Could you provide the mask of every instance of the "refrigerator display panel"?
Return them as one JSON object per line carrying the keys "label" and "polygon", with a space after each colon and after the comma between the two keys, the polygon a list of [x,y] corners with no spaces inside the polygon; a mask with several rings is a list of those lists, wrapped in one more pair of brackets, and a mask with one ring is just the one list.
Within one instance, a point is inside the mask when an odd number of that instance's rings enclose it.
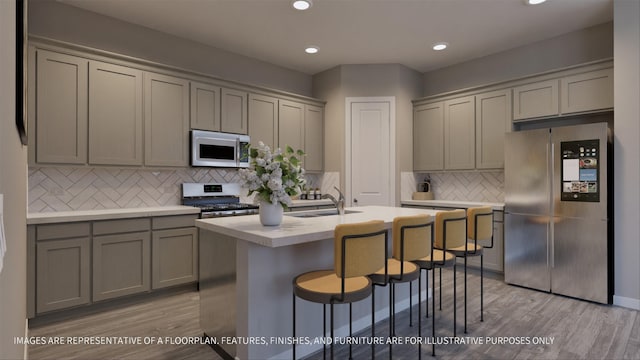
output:
{"label": "refrigerator display panel", "polygon": [[596,202],[600,202],[599,185],[599,139],[589,140],[561,142],[561,187],[562,191],[561,196],[561,201],[573,201]]}

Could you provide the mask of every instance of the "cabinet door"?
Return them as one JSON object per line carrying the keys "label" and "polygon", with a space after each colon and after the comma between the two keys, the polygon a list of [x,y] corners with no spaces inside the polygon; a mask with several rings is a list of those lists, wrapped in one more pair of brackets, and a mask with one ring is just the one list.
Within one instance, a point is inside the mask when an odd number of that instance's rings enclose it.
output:
{"label": "cabinet door", "polygon": [[249,123],[249,133],[252,145],[255,146],[261,141],[273,149],[277,147],[278,143],[278,99],[261,95],[249,94],[249,115],[248,119]]}
{"label": "cabinet door", "polygon": [[513,120],[559,115],[558,87],[559,81],[555,79],[551,80],[538,82],[513,88],[513,112]]}
{"label": "cabinet door", "polygon": [[304,150],[306,154],[304,161],[304,167],[306,171],[317,172],[323,171],[324,167],[323,159],[324,145],[324,131],[323,108],[317,106],[305,105],[304,128]]}
{"label": "cabinet door", "polygon": [[152,288],[155,289],[197,281],[198,279],[198,233],[195,227],[155,231],[153,233],[152,250]]}
{"label": "cabinet door", "polygon": [[39,163],[84,164],[87,160],[87,126],[88,60],[42,50],[38,50],[36,54],[36,127],[35,131],[36,145],[36,156],[35,161]]}
{"label": "cabinet door", "polygon": [[475,104],[473,96],[469,96],[444,102],[444,139],[445,169],[455,170],[474,169],[475,165]]}
{"label": "cabinet door", "polygon": [[444,119],[443,102],[438,103],[419,105],[414,108],[413,134],[414,160],[414,171],[442,170],[444,167]]}
{"label": "cabinet door", "polygon": [[90,63],[89,82],[89,164],[121,165],[143,165],[143,145],[142,72],[131,68],[93,61]]}
{"label": "cabinet door", "polygon": [[279,142],[278,146],[284,150],[287,145],[291,146],[295,150],[304,149],[304,106],[303,104],[290,101],[280,100],[279,105],[279,115],[278,136]]}
{"label": "cabinet door", "polygon": [[476,137],[476,168],[480,169],[499,168],[504,168],[504,143],[505,133],[511,131],[511,90],[507,89],[476,95],[476,121],[475,125]]}
{"label": "cabinet door", "polygon": [[90,241],[88,236],[79,238],[45,241],[37,242],[36,247],[36,313],[40,313],[90,303]]}
{"label": "cabinet door", "polygon": [[186,80],[152,73],[145,73],[145,129],[145,164],[152,166],[187,166],[189,145],[188,133],[189,123],[189,85]]}
{"label": "cabinet door", "polygon": [[606,69],[564,77],[561,81],[561,110],[562,114],[600,110],[613,108],[614,104],[613,95],[613,69]]}
{"label": "cabinet door", "polygon": [[94,236],[93,241],[93,300],[98,301],[150,290],[150,236],[149,231],[112,235]]}
{"label": "cabinet door", "polygon": [[220,87],[207,84],[191,82],[190,87],[190,102],[191,106],[190,125],[191,129],[207,130],[212,131],[220,131],[221,126],[220,121]]}
{"label": "cabinet door", "polygon": [[248,134],[248,118],[247,114],[248,108],[247,104],[248,96],[246,92],[236,90],[221,88],[221,131],[225,132],[243,134]]}

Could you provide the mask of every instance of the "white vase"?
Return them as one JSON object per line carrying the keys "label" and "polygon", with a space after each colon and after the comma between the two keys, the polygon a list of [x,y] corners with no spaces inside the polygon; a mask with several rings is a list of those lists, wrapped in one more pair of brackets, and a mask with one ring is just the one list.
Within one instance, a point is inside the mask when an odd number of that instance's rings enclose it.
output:
{"label": "white vase", "polygon": [[260,202],[259,207],[259,211],[260,221],[262,225],[267,226],[277,226],[281,224],[283,216],[283,208],[280,202],[273,204],[269,202]]}

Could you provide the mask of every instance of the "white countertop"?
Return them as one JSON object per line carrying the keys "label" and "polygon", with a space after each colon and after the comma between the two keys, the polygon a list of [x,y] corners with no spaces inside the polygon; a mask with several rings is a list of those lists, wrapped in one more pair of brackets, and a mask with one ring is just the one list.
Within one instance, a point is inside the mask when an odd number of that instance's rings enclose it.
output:
{"label": "white countertop", "polygon": [[441,207],[451,207],[464,208],[484,206],[491,206],[493,210],[504,211],[504,203],[479,202],[465,201],[441,200],[402,200],[400,204],[405,205],[428,206]]}
{"label": "white countertop", "polygon": [[395,217],[423,213],[435,215],[437,211],[425,209],[376,206],[367,206],[365,207],[354,207],[345,209],[359,213],[302,218],[291,216],[284,213],[282,225],[273,227],[260,225],[259,215],[205,219],[196,220],[196,226],[203,229],[222,234],[268,247],[278,247],[299,244],[333,238],[335,226],[344,223],[352,223],[373,220],[383,220],[389,229]]}
{"label": "white countertop", "polygon": [[200,209],[195,207],[176,205],[178,206],[148,207],[142,208],[107,209],[101,210],[71,211],[57,212],[29,213],[27,216],[27,225],[82,221],[103,220],[133,218],[177,215],[196,214],[200,213]]}

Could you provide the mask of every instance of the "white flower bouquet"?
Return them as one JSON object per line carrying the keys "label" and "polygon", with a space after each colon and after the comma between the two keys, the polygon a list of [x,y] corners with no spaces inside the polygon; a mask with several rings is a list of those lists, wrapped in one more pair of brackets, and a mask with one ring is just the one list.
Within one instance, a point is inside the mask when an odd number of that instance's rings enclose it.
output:
{"label": "white flower bouquet", "polygon": [[306,154],[301,150],[294,151],[290,146],[286,146],[284,154],[279,147],[272,153],[270,147],[259,141],[258,147],[249,147],[250,164],[248,169],[239,169],[241,179],[249,191],[249,195],[256,194],[254,201],[258,202],[262,201],[274,204],[279,202],[285,209],[292,204],[291,197],[301,193],[302,188],[306,182],[304,175],[305,171],[301,166],[301,158]]}

